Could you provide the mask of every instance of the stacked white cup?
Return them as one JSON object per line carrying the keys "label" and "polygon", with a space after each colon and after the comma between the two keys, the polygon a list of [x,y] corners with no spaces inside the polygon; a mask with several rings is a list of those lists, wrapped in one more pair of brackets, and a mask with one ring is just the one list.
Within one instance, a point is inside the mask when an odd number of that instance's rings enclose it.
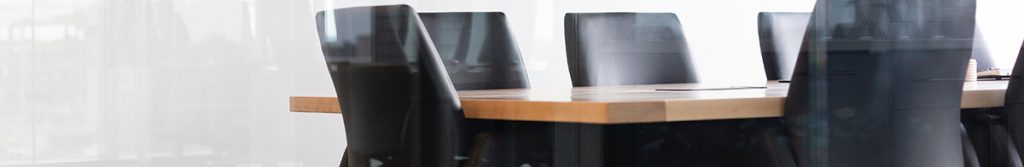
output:
{"label": "stacked white cup", "polygon": [[970,82],[974,82],[978,80],[977,63],[975,59],[970,59],[967,68],[965,81]]}

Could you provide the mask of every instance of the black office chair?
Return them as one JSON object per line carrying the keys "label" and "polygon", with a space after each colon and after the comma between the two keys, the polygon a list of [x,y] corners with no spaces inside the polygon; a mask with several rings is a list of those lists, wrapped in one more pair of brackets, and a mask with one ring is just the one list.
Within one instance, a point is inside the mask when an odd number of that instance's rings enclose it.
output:
{"label": "black office chair", "polygon": [[505,15],[500,12],[456,12],[452,13],[420,13],[421,18],[435,45],[454,85],[457,90],[500,89],[529,88],[529,84],[520,53],[512,34],[507,25]]}
{"label": "black office chair", "polygon": [[[697,76],[690,59],[686,42],[680,23],[674,13],[567,13],[565,17],[567,59],[573,86],[600,86],[673,83],[690,83],[697,82]],[[617,125],[607,125],[600,128],[605,137],[604,143],[616,143],[604,148],[608,154],[604,160],[609,166],[758,166],[759,164],[752,160],[762,155],[749,154],[754,145],[748,140],[756,133],[751,133],[763,119],[752,119],[748,120],[719,120]]]}
{"label": "black office chair", "polygon": [[565,36],[568,66],[573,86],[598,86],[665,83],[690,83],[698,81],[690,60],[686,41],[679,21],[673,13],[567,13],[565,17]]}
{"label": "black office chair", "polygon": [[473,134],[465,133],[465,122],[458,99],[438,55],[421,24],[418,16],[411,7],[403,5],[393,6],[353,7],[318,12],[316,17],[321,46],[342,108],[348,143],[345,159],[348,163],[340,166],[474,166],[481,159],[468,152],[479,149],[470,148]]}
{"label": "black office chair", "polygon": [[[774,80],[787,81],[791,79],[793,70],[799,54],[805,31],[810,20],[811,13],[787,12],[761,12],[758,17],[759,25],[759,35],[766,76],[768,80]],[[994,120],[993,115],[971,115],[967,117],[979,117],[979,119],[964,120],[973,132],[988,132],[986,133],[973,133],[969,136],[967,132],[963,129],[964,149],[967,163],[986,165],[991,162],[984,158],[979,162],[978,157],[991,157],[986,155],[987,151],[998,152],[1005,149],[1005,145],[993,148],[985,147],[978,148],[979,152],[974,151],[976,146],[970,144],[972,139],[985,141],[998,142],[1000,137],[993,137],[988,135],[999,135],[1000,133],[987,131],[1000,131],[997,124],[974,125],[985,120]],[[991,68],[993,63],[986,50],[978,49],[984,46],[984,42],[978,37],[976,32],[972,57],[977,59],[980,70]],[[977,143],[986,146],[993,143]]]}
{"label": "black office chair", "polygon": [[[452,81],[456,90],[505,89],[520,89],[529,87],[528,79],[519,50],[508,25],[504,13],[498,12],[450,12],[446,13],[420,13],[422,20],[436,47]],[[533,166],[544,166],[552,163],[550,126],[544,123],[482,120],[467,120],[477,125],[468,129],[472,131],[488,131],[494,129],[501,132],[500,136],[492,135],[483,140],[490,142],[501,141],[502,145],[492,145],[487,147],[495,152],[484,153],[487,157],[491,157],[488,162],[497,166],[520,166],[527,163]]]}
{"label": "black office chair", "polygon": [[789,12],[761,12],[758,16],[758,31],[760,42],[760,48],[767,80],[780,80],[787,81],[791,79],[793,71],[800,49],[808,22],[810,21],[811,13]]}
{"label": "black office chair", "polygon": [[[1024,149],[1024,112],[1024,86],[1024,46],[1022,46],[1016,61],[1006,93],[1006,97],[1004,105],[1005,114],[1007,115],[1007,120],[1009,131],[1011,137],[1010,144],[1014,150],[1020,150]],[[1020,166],[1020,160],[1024,158],[1019,153],[1009,158],[1011,165],[1015,165]]]}
{"label": "black office chair", "polygon": [[[792,75],[792,68],[795,64],[796,60],[807,24],[810,20],[810,13],[786,12],[761,12],[758,17],[760,42],[767,80],[780,80],[789,81]],[[1009,155],[1006,146],[998,144],[1005,142],[1005,126],[990,122],[1001,120],[997,116],[981,113],[984,115],[966,115],[964,123],[968,123],[972,132],[970,136],[964,131],[965,151],[966,155],[974,155],[975,145],[968,144],[973,139],[979,147],[977,153],[980,158],[980,165],[987,166],[991,163],[1004,162],[1010,162],[1005,159],[990,159],[1001,156],[989,156],[989,154]],[[977,59],[978,65],[978,71],[993,68],[994,64],[982,39],[976,31],[972,58]],[[970,156],[964,160],[979,163],[978,157]],[[964,113],[972,114],[979,111],[968,111]]]}
{"label": "black office chair", "polygon": [[959,124],[961,96],[967,62],[971,54],[975,5],[974,0],[958,1],[945,0],[941,1],[821,0],[816,6],[794,74],[785,106],[784,123],[790,146],[777,148],[790,148],[796,166],[820,166],[933,167],[975,165],[965,162],[962,128]]}

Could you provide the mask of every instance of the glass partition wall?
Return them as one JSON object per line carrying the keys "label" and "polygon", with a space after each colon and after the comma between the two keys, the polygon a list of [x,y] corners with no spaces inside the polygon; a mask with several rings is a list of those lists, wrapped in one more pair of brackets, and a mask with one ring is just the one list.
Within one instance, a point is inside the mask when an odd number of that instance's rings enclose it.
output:
{"label": "glass partition wall", "polygon": [[0,166],[520,166],[703,166],[834,167],[1007,166],[1020,163],[1020,92],[1012,72],[1024,40],[1024,0],[748,0],[608,1],[562,0],[483,1],[465,0],[217,0],[195,1],[163,0],[135,1],[111,0],[6,0],[0,3]]}

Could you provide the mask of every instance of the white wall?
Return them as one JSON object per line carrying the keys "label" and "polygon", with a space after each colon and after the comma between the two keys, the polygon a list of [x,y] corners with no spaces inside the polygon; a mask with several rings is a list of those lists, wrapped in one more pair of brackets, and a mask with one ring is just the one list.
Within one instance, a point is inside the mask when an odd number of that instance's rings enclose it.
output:
{"label": "white wall", "polygon": [[[76,166],[335,166],[346,143],[340,115],[288,113],[287,97],[295,95],[333,96],[333,90],[319,49],[312,16],[315,11],[332,8],[363,5],[407,3],[421,11],[505,11],[525,57],[533,86],[541,89],[562,88],[570,86],[565,64],[562,19],[565,12],[636,11],[678,13],[702,79],[708,82],[759,82],[764,80],[756,32],[756,13],[762,11],[809,11],[814,0],[685,0],[679,1],[637,0],[622,1],[602,0],[525,0],[503,1],[453,0],[383,1],[357,0],[0,0],[0,166],[34,166],[53,165]],[[1024,16],[1016,7],[1022,6],[1020,0],[979,0],[979,20],[1001,65],[1011,64],[1024,33],[1024,20],[1012,16]]]}

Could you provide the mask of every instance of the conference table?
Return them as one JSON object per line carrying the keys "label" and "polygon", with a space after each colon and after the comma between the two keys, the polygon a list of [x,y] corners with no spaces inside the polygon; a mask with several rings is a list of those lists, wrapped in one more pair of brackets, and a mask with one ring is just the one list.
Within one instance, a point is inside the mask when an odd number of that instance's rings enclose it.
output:
{"label": "conference table", "polygon": [[[782,116],[784,103],[789,84],[770,81],[763,84],[666,84],[644,85],[588,87],[537,90],[531,89],[476,90],[458,92],[463,109],[466,118],[477,119],[577,123],[596,124],[619,124],[732,119],[778,117]],[[1003,105],[1007,80],[988,81],[965,82],[961,106],[965,108],[986,108],[999,107]],[[341,113],[336,97],[291,96],[290,101],[290,111],[297,112]]]}
{"label": "conference table", "polygon": [[[554,124],[551,129],[561,136],[556,138],[554,153],[560,154],[554,166],[614,166],[609,161],[619,155],[608,148],[615,144],[603,139],[608,137],[604,128],[610,127],[646,124],[700,122],[769,118],[782,116],[789,83],[770,81],[759,84],[715,84],[701,83],[584,87],[557,89],[514,89],[458,91],[465,118],[473,119],[522,122],[549,123]],[[1008,80],[965,82],[961,105],[965,109],[1002,107]],[[341,113],[337,98],[331,97],[291,96],[290,101],[290,110],[294,112],[333,113]]]}

